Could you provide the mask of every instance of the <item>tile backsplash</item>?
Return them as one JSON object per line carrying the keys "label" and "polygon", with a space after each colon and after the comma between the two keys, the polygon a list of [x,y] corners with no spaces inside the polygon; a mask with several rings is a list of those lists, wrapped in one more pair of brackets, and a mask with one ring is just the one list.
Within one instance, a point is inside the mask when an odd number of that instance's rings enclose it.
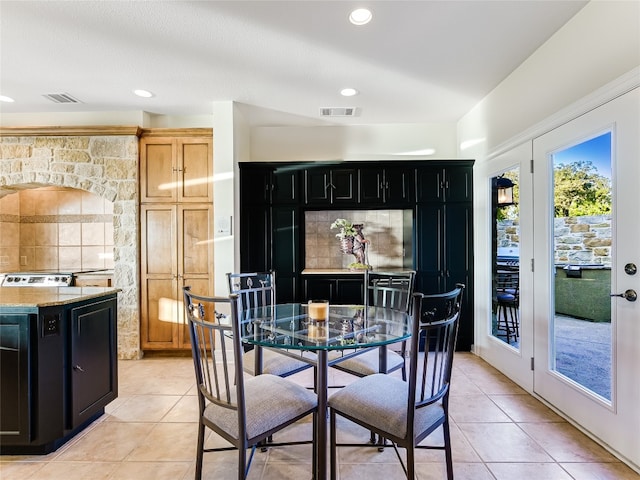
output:
{"label": "tile backsplash", "polygon": [[44,187],[32,189],[28,189],[0,198],[0,272],[44,270],[74,271],[113,268],[113,203],[85,191],[62,187]]}
{"label": "tile backsplash", "polygon": [[355,224],[363,224],[362,234],[370,242],[367,246],[367,262],[376,270],[391,269],[401,269],[407,265],[411,265],[411,239],[406,237],[406,232],[412,230],[411,215],[404,210],[334,210],[330,211],[305,211],[304,235],[305,251],[305,269],[343,269],[356,260],[354,255],[342,253],[339,246],[339,240],[336,236],[339,230],[330,228],[331,224],[338,218],[344,218]]}

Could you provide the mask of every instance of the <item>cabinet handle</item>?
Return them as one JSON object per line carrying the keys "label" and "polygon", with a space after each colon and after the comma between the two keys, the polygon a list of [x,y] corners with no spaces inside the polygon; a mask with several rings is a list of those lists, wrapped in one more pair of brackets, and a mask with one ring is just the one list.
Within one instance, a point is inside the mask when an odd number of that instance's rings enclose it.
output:
{"label": "cabinet handle", "polygon": [[73,368],[74,371],[76,371],[84,373],[86,371],[79,365],[75,365]]}

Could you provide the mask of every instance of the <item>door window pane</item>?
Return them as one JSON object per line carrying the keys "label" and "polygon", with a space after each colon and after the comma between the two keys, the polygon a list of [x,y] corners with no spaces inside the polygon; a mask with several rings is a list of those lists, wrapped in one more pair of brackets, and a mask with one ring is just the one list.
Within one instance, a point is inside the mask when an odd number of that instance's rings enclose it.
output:
{"label": "door window pane", "polygon": [[611,163],[611,133],[609,132],[553,154],[554,186],[554,284],[555,314],[552,333],[553,357],[554,370],[591,391],[606,399],[611,400],[611,266],[613,238],[611,224],[612,212]]}

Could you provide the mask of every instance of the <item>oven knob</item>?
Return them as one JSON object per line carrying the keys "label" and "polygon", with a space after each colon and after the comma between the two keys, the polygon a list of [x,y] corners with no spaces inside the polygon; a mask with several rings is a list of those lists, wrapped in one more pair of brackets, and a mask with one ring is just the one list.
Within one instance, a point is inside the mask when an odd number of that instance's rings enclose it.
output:
{"label": "oven knob", "polygon": [[7,283],[13,282],[14,278],[13,280],[13,277],[7,277]]}

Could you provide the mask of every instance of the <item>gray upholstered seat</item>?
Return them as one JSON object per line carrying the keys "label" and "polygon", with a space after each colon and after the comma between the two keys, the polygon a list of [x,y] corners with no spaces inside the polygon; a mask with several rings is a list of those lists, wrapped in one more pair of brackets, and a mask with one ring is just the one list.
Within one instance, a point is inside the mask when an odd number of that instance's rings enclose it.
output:
{"label": "gray upholstered seat", "polygon": [[[268,348],[262,348],[262,372],[283,377],[285,377],[302,370],[309,368],[310,364],[301,360],[297,360],[293,358],[274,351]],[[246,352],[244,356],[244,371],[251,375],[255,375],[255,349]],[[308,352],[304,352],[305,355],[313,355]]]}
{"label": "gray upholstered seat", "polygon": [[[432,295],[414,294],[413,310],[413,329],[410,344],[409,370],[406,382],[386,374],[374,374],[359,379],[333,394],[329,400],[330,415],[331,479],[337,478],[337,446],[379,446],[375,444],[338,443],[338,437],[336,417],[341,416],[366,428],[380,437],[391,441],[406,474],[410,480],[415,480],[415,448],[441,449],[445,451],[448,480],[453,480],[453,472],[448,415],[448,400],[450,380],[462,300],[463,284],[452,291],[444,294]],[[441,425],[443,429],[444,446],[421,446],[417,445]],[[406,448],[406,466],[398,451],[398,447]],[[418,353],[420,341],[424,341],[425,353]]]}
{"label": "gray upholstered seat", "polygon": [[[193,294],[188,286],[184,288],[184,301],[190,336],[196,381],[198,389],[199,419],[195,478],[199,480],[202,476],[203,458],[204,452],[218,451],[234,449],[238,451],[238,479],[246,479],[256,447],[276,432],[311,414],[317,421],[317,396],[311,391],[285,378],[267,374],[246,378],[243,374],[243,351],[240,339],[238,296],[234,294],[229,297],[206,297]],[[209,428],[230,443],[231,447],[204,449],[205,428]],[[271,448],[291,443],[269,443]],[[227,307],[229,311],[227,315],[220,313],[220,309]],[[313,471],[315,471],[315,455],[313,455]],[[247,462],[247,451],[250,447],[251,452]]]}
{"label": "gray upholstered seat", "polygon": [[[365,271],[364,280],[364,292],[365,306],[377,306],[390,308],[401,311],[409,312],[413,292],[415,271],[391,272],[375,272]],[[390,373],[401,368],[403,379],[406,379],[406,366],[405,362],[406,348],[406,342],[399,343],[396,349],[392,347],[379,347],[386,348],[387,366],[385,371],[380,370],[379,352],[377,348],[361,354],[352,356],[343,361],[334,364],[333,367],[360,377],[377,373]]]}

